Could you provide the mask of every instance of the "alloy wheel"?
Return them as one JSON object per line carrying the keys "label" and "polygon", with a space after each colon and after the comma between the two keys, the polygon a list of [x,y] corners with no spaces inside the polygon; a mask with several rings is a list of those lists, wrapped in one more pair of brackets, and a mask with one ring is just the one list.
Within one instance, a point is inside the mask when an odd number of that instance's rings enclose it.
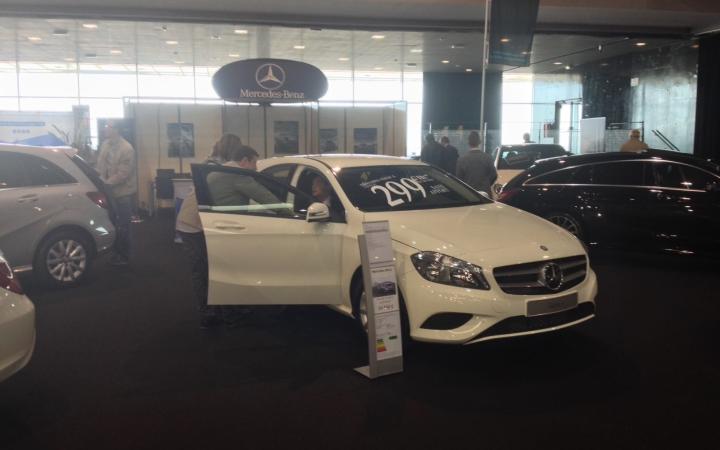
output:
{"label": "alloy wheel", "polygon": [[570,217],[563,215],[555,215],[547,218],[550,222],[563,228],[574,235],[580,237],[580,225],[575,220]]}
{"label": "alloy wheel", "polygon": [[59,282],[65,283],[77,281],[82,276],[86,269],[87,263],[87,254],[85,249],[80,242],[70,239],[63,239],[55,243],[49,250],[46,257],[46,264],[48,272],[52,278]]}

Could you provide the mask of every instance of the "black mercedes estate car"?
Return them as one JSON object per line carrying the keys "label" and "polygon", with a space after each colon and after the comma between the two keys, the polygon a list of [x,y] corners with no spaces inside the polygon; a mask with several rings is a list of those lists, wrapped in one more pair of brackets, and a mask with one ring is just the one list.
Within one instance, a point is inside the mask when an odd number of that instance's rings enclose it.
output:
{"label": "black mercedes estate car", "polygon": [[545,218],[573,233],[588,245],[629,250],[656,250],[665,252],[720,257],[720,167],[717,163],[680,153],[657,150],[650,150],[642,153],[603,153],[562,157],[540,160],[505,185],[498,200]]}

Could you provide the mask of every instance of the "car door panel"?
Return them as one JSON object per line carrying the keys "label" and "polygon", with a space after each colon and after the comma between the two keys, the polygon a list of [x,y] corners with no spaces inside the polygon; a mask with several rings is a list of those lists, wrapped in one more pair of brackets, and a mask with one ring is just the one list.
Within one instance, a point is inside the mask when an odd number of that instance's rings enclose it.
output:
{"label": "car door panel", "polygon": [[232,205],[215,206],[207,194],[213,178],[208,176],[221,171],[232,176],[245,177],[273,189],[273,193],[280,195],[287,194],[288,198],[278,198],[278,204],[292,205],[293,201],[288,197],[303,195],[289,186],[284,186],[261,174],[245,170],[209,166],[193,165],[193,172],[200,208],[200,215],[207,243],[209,271],[209,304],[217,305],[242,304],[251,305],[274,304],[341,304],[340,271],[342,235],[339,228],[330,223],[308,223],[301,214],[282,216],[268,215],[262,204],[239,205],[235,210]]}

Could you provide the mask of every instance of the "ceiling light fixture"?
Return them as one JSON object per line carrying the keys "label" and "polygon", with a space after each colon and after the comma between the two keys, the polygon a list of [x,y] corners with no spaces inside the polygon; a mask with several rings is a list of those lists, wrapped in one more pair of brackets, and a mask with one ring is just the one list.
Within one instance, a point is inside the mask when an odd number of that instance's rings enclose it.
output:
{"label": "ceiling light fixture", "polygon": [[465,71],[467,72],[471,72],[474,70],[471,68],[466,68]]}
{"label": "ceiling light fixture", "polygon": [[42,40],[42,38],[38,36],[29,36],[27,39],[33,42],[38,42]]}
{"label": "ceiling light fixture", "polygon": [[66,29],[62,29],[58,28],[60,29],[55,29],[52,34],[55,36],[64,36],[68,35],[68,30]]}
{"label": "ceiling light fixture", "polygon": [[235,29],[234,32],[235,34],[244,35],[248,34],[248,30],[244,29]]}
{"label": "ceiling light fixture", "polygon": [[500,42],[503,43],[508,43],[512,40],[510,38],[504,37],[500,39]]}
{"label": "ceiling light fixture", "polygon": [[117,55],[119,55],[123,53],[123,51],[119,49],[112,49],[111,51],[110,49],[110,54]]}
{"label": "ceiling light fixture", "polygon": [[448,60],[442,60],[441,62],[444,64],[448,64],[451,62]]}
{"label": "ceiling light fixture", "polygon": [[371,38],[376,40],[380,40],[385,38],[385,35],[372,35]]}
{"label": "ceiling light fixture", "polygon": [[185,62],[181,60],[178,60],[173,62],[176,64],[184,64]]}
{"label": "ceiling light fixture", "polygon": [[378,66],[379,67],[374,67],[374,70],[383,70],[383,68]]}
{"label": "ceiling light fixture", "polygon": [[337,59],[339,60],[337,61],[348,61],[351,59],[347,57],[341,57]]}
{"label": "ceiling light fixture", "polygon": [[423,51],[423,50],[418,48],[414,48],[409,51],[412,53],[422,53]]}
{"label": "ceiling light fixture", "polygon": [[82,26],[83,28],[90,29],[97,29],[98,27],[98,25],[94,23],[83,23]]}
{"label": "ceiling light fixture", "polygon": [[301,50],[305,49],[305,45],[294,45],[293,49]]}
{"label": "ceiling light fixture", "polygon": [[647,45],[645,42],[638,42],[634,44],[638,47],[643,47]]}
{"label": "ceiling light fixture", "polygon": [[449,47],[452,49],[464,49],[465,47],[465,45],[463,44],[454,44]]}
{"label": "ceiling light fixture", "polygon": [[565,70],[571,70],[571,66],[567,65],[565,66]]}
{"label": "ceiling light fixture", "polygon": [[69,62],[73,62],[76,60],[73,58],[64,58],[64,61]]}
{"label": "ceiling light fixture", "polygon": [[240,54],[235,53],[232,53],[228,54],[229,57],[234,58],[239,58],[240,56]]}
{"label": "ceiling light fixture", "polygon": [[563,63],[559,61],[557,61],[552,64],[556,65],[562,65]]}
{"label": "ceiling light fixture", "polygon": [[168,45],[178,45],[179,43],[178,41],[172,40],[168,40],[164,42]]}

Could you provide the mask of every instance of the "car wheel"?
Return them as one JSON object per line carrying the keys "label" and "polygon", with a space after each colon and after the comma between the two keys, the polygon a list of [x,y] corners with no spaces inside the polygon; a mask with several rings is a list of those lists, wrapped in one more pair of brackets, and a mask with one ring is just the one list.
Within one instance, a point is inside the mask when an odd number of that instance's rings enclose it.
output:
{"label": "car wheel", "polygon": [[90,242],[83,234],[72,230],[61,230],[46,237],[41,244],[36,255],[33,270],[43,283],[59,287],[74,286],[83,281],[87,275],[94,255]]}
{"label": "car wheel", "polygon": [[550,213],[545,216],[545,219],[562,228],[574,235],[579,239],[583,239],[583,230],[580,221],[570,214],[564,213]]}
{"label": "car wheel", "polygon": [[[368,332],[368,320],[369,320],[367,304],[367,297],[362,280],[354,286],[352,296],[353,314],[356,324],[365,337]],[[410,336],[410,329],[408,316],[406,307],[401,293],[399,293],[400,310],[401,318],[401,328],[403,348],[407,349],[413,341]]]}

